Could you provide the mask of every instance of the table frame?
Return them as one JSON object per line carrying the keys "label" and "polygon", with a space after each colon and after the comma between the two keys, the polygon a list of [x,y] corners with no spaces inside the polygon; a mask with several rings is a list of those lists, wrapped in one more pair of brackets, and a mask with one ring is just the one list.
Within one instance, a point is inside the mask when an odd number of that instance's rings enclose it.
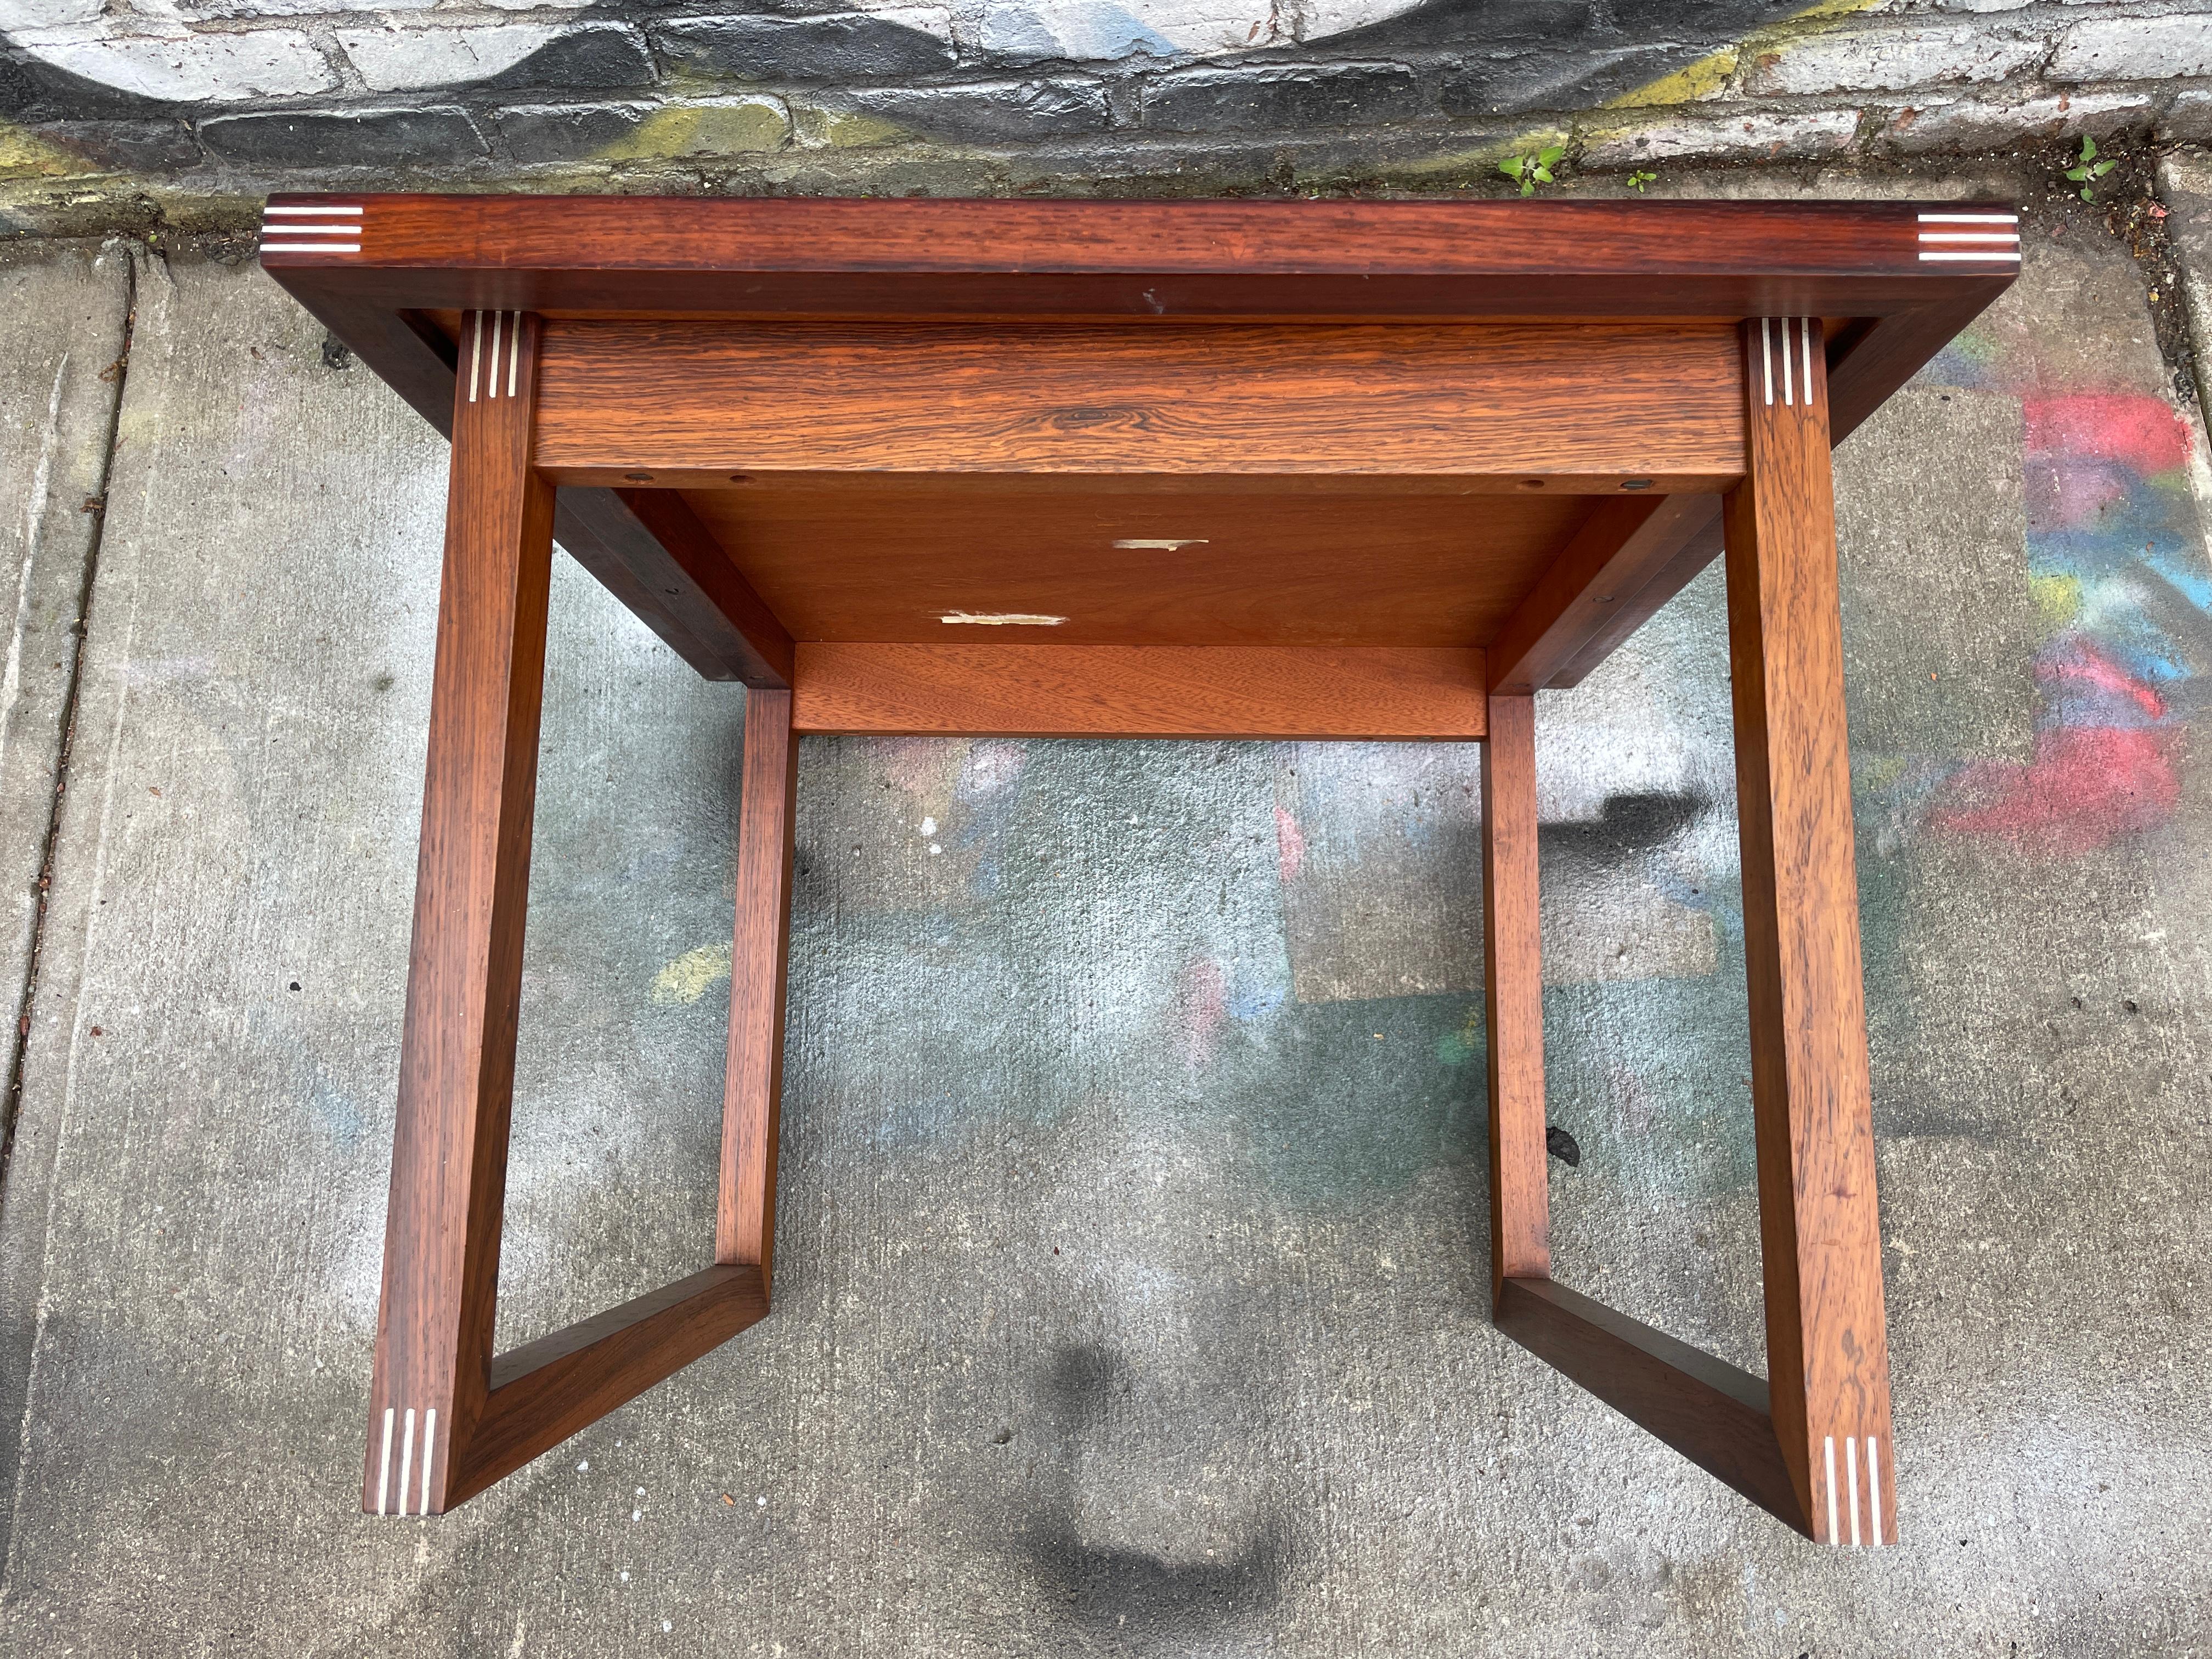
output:
{"label": "table frame", "polygon": [[[415,921],[362,1504],[380,1516],[443,1513],[766,1315],[769,1301],[798,735],[811,730],[1182,736],[1447,737],[1481,739],[1494,1317],[1500,1329],[1786,1523],[1826,1544],[1894,1542],[1898,1514],[1845,728],[1830,446],[2009,283],[2018,257],[1989,204],[1718,204],[1668,216],[1636,204],[623,204],[631,245],[575,252],[573,200],[290,198],[272,203],[263,250],[270,269],[453,440]],[[1741,465],[1604,501],[1484,652],[1192,647],[862,647],[793,640],[672,489],[730,463],[712,436],[640,440],[604,349],[594,404],[564,365],[592,356],[592,315],[896,316],[927,325],[1006,313],[1091,318],[1134,343],[1131,318],[1530,321],[1538,278],[1553,317],[1734,319]],[[714,1262],[702,1272],[502,1356],[492,1346],[552,550],[556,536],[702,673],[747,683],[728,1067]],[[1769,1377],[1742,1372],[1553,1281],[1548,1237],[1533,694],[1576,682],[1711,557],[1717,519],[1726,559]],[[1636,487],[1510,453],[1480,462],[1498,477],[1534,467],[1592,493]],[[1278,470],[1357,471],[1296,432],[1279,434]],[[745,207],[755,242],[690,245]],[[458,301],[457,341],[424,319]],[[962,249],[942,246],[952,212],[966,221]],[[914,465],[886,447],[860,465]],[[943,432],[940,453],[981,439]]]}

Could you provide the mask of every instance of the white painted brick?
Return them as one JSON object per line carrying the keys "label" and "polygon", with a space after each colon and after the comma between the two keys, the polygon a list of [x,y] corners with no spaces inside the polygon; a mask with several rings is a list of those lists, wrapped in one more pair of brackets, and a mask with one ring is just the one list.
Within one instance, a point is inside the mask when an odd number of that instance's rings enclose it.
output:
{"label": "white painted brick", "polygon": [[482,80],[501,71],[550,43],[562,32],[561,27],[534,24],[496,24],[469,27],[392,27],[338,30],[337,39],[368,88],[383,92]]}
{"label": "white painted brick", "polygon": [[139,10],[152,15],[174,17],[188,22],[207,21],[248,21],[270,18],[424,9],[441,3],[441,0],[137,0]]}
{"label": "white painted brick", "polygon": [[2001,80],[2033,64],[2047,49],[2045,41],[1996,33],[1982,24],[1959,24],[1917,28],[1826,33],[1758,55],[1747,64],[1743,79],[1744,90],[1757,95],[1815,95],[1840,90],[1895,90],[1942,83]]}
{"label": "white painted brick", "polygon": [[2050,79],[2068,82],[2149,80],[2212,75],[2212,15],[2201,11],[2147,18],[2103,18],[2076,24],[2063,34],[2047,72]]}
{"label": "white painted brick", "polygon": [[105,0],[0,0],[0,31],[9,32],[90,23],[100,15]]}
{"label": "white painted brick", "polygon": [[1637,127],[1605,129],[1589,135],[1578,164],[1595,169],[1617,168],[1681,159],[1765,160],[1793,159],[1830,155],[1850,145],[1859,121],[1856,112],[1847,110],[1785,114],[1756,112],[1726,118],[1665,121]]}
{"label": "white painted brick", "polygon": [[158,35],[118,36],[106,32],[70,40],[60,30],[11,32],[11,42],[46,64],[108,87],[151,98],[179,102],[235,103],[327,90],[339,85],[339,76],[306,34],[292,29],[260,29],[238,33],[189,33],[180,29]]}
{"label": "white painted brick", "polygon": [[2100,137],[2126,129],[2148,113],[2153,98],[2144,92],[2114,91],[2053,94],[2012,101],[1970,100],[1902,111],[1875,139],[1875,148],[1894,154],[1983,151],[2008,146],[2025,139],[2053,138],[2083,132]]}

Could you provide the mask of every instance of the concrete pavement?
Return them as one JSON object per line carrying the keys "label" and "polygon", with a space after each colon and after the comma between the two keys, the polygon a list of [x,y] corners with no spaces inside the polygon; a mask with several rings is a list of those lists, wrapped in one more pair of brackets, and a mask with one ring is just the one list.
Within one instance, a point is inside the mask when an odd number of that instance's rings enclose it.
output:
{"label": "concrete pavement", "polygon": [[[107,489],[0,1238],[10,1425],[0,1640],[20,1654],[2100,1654],[2212,1648],[2206,1232],[2212,1221],[2212,770],[2194,738],[2212,660],[2205,436],[2152,326],[2151,267],[2034,178],[1960,177],[2032,202],[2022,282],[1838,457],[1857,812],[1905,1544],[1881,1555],[1814,1551],[1497,1335],[1487,1324],[1477,821],[1471,748],[810,740],[803,748],[776,1311],[769,1321],[447,1519],[392,1524],[354,1514],[389,1145],[442,511],[444,447],[250,265],[72,246],[18,255],[6,476],[66,451]],[[741,691],[701,683],[565,561],[557,568],[500,1342],[521,1340],[702,1264],[710,1235]],[[1540,702],[1551,1111],[1584,1155],[1552,1176],[1559,1277],[1744,1364],[1761,1363],[1724,635],[1715,569],[1581,688]],[[125,370],[62,381],[61,413],[15,430],[15,400],[106,350],[136,294]],[[59,691],[25,681],[9,724],[58,756]],[[46,828],[9,784],[8,879]],[[2212,220],[2169,186],[2185,254]],[[1799,191],[1758,175],[1688,188]]]}

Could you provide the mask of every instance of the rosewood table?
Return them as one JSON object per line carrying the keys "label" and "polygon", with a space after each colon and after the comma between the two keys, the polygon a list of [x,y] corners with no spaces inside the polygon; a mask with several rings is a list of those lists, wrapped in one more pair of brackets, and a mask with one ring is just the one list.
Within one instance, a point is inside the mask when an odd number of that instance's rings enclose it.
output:
{"label": "rosewood table", "polygon": [[[1481,740],[1494,1316],[1499,1328],[1786,1523],[1821,1543],[1894,1541],[1897,1516],[1845,729],[1829,450],[2014,279],[2017,216],[1983,204],[1534,202],[931,202],[329,196],[272,199],[260,249],[267,270],[453,442],[418,879],[362,1504],[379,1516],[442,1513],[763,1317],[769,1308],[797,742],[806,732]],[[552,545],[556,539],[702,675],[747,685],[724,1138],[713,1264],[691,1277],[503,1355],[492,1347]],[[1769,1375],[1746,1374],[1554,1282],[1548,1249],[1532,695],[1576,683],[1716,555],[1725,551]]]}

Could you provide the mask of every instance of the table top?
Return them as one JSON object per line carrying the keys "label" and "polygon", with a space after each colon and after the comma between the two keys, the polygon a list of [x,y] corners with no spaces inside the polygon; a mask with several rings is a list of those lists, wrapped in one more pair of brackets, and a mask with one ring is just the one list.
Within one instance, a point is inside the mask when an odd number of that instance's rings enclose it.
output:
{"label": "table top", "polygon": [[[1785,367],[1821,353],[1832,438],[1842,438],[2013,281],[2019,262],[2016,210],[1987,203],[1533,201],[1038,201],[337,195],[272,198],[260,244],[263,265],[441,431],[451,431],[456,369],[471,354],[468,313],[535,313],[542,320],[532,463],[562,486],[561,538],[705,672],[770,684],[744,650],[700,646],[703,623],[651,572],[720,560],[788,641],[915,643],[985,637],[1102,646],[1486,648],[1577,538],[1626,535],[1668,514],[1677,552],[1601,643],[1606,650],[1716,552],[1717,495],[1743,474],[1741,318],[1776,319]],[[1571,684],[1603,653],[1594,647],[1544,683]]]}

